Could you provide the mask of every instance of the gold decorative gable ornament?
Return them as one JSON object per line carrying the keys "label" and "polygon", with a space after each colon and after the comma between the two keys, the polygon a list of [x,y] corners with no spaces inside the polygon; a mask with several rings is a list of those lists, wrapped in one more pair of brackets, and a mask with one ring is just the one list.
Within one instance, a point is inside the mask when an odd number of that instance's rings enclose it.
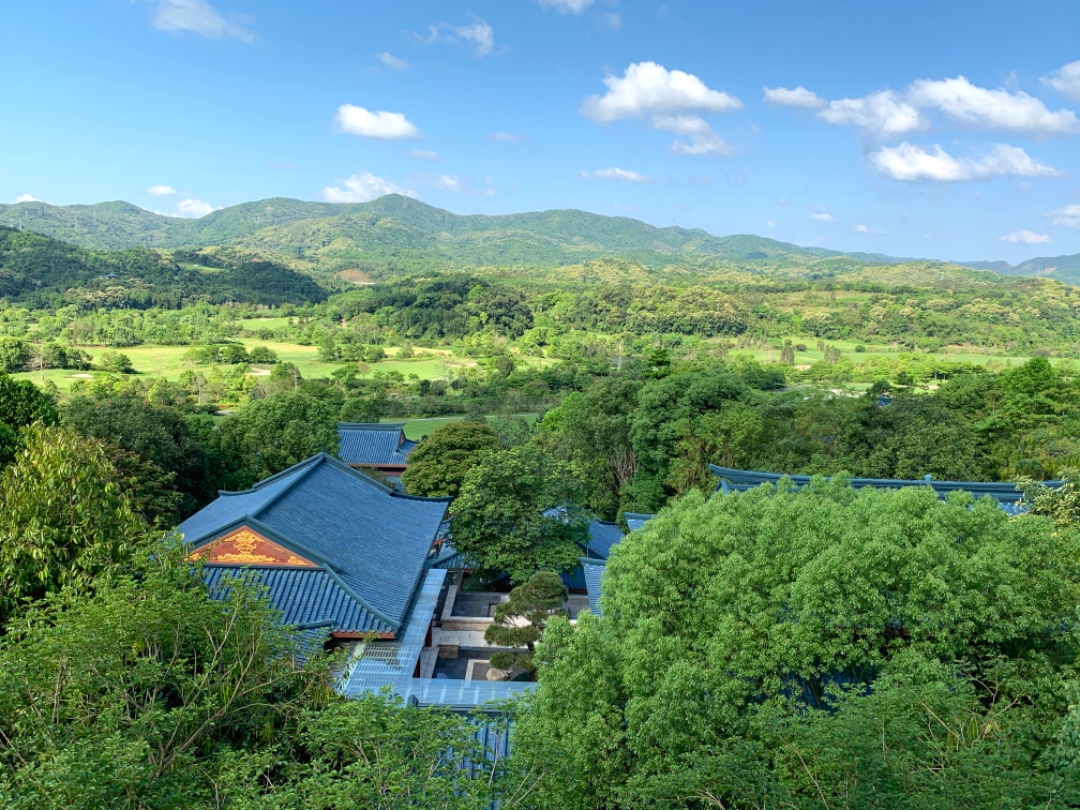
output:
{"label": "gold decorative gable ornament", "polygon": [[315,563],[300,557],[245,526],[238,529],[193,552],[189,557],[194,560],[202,560],[209,563],[242,564],[264,566],[283,566],[318,567]]}

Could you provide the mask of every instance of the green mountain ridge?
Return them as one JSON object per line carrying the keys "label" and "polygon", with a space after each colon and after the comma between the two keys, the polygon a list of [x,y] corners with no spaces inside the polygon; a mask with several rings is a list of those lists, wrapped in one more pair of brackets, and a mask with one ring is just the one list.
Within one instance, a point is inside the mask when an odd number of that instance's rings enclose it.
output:
{"label": "green mountain ridge", "polygon": [[[892,279],[902,276],[904,267],[919,266],[918,277],[928,278],[927,266],[950,268],[938,274],[955,276],[962,267],[1008,275],[1045,275],[1069,283],[1080,283],[1080,256],[1034,259],[1014,267],[1003,262],[949,263],[860,252],[851,253],[801,246],[750,234],[716,237],[700,229],[660,228],[626,217],[611,217],[573,209],[500,215],[458,215],[401,195],[388,195],[366,203],[330,203],[273,198],[234,205],[194,220],[161,215],[122,201],[57,207],[41,202],[0,205],[0,225],[41,234],[89,250],[151,249],[226,252],[231,255],[270,259],[325,279],[340,271],[357,270],[376,280],[423,272],[477,269],[559,279],[563,268],[576,268],[612,258],[627,264],[606,266],[603,273],[614,280],[653,277],[718,276],[738,272],[756,276],[810,280],[862,272],[868,266],[900,268],[894,273],[881,272]],[[588,269],[576,275],[593,277]]]}

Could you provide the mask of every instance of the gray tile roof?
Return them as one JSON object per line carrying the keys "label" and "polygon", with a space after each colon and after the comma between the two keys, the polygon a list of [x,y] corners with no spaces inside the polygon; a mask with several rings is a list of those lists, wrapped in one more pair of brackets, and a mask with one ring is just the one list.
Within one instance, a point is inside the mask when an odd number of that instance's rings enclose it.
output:
{"label": "gray tile roof", "polygon": [[591,613],[600,615],[601,580],[606,567],[606,561],[585,558],[581,558],[580,562],[584,575]]}
{"label": "gray tile roof", "polygon": [[[1002,504],[1018,504],[1022,499],[1022,493],[1013,482],[959,482],[936,480],[928,476],[923,479],[887,479],[853,478],[849,481],[854,489],[869,488],[879,488],[896,489],[917,486],[930,486],[942,499],[951,492],[960,491],[968,492],[977,498],[988,495]],[[798,488],[810,484],[811,476],[803,475],[792,475],[725,468],[710,464],[710,470],[719,480],[715,491],[742,491],[767,483],[774,484],[785,476]],[[1043,482],[1050,487],[1061,486],[1061,481]]]}
{"label": "gray tile roof", "polygon": [[[422,498],[399,494],[326,454],[319,454],[241,493],[222,493],[215,501],[182,523],[179,528],[193,548],[197,548],[243,524],[320,565],[328,578],[376,619],[393,630],[401,627],[421,577],[433,542],[438,539],[450,498]],[[319,588],[332,602],[334,590],[324,577],[274,578],[275,589],[294,588],[288,602],[309,600],[325,607],[314,595]],[[349,623],[368,621],[347,612],[338,613]],[[298,605],[288,609],[300,616],[306,609]],[[270,599],[286,599],[283,590]]]}
{"label": "gray tile roof", "polygon": [[404,423],[338,423],[338,429],[340,441],[339,457],[348,464],[362,466],[406,466],[408,454],[415,448],[416,443],[405,438],[403,430]]}

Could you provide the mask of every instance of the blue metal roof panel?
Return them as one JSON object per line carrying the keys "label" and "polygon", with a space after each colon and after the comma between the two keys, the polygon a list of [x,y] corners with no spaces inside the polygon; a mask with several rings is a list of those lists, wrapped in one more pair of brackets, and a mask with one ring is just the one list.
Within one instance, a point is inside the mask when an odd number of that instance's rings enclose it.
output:
{"label": "blue metal roof panel", "polygon": [[240,578],[265,588],[267,597],[276,610],[282,611],[282,623],[292,626],[308,627],[325,623],[336,632],[353,632],[392,633],[395,629],[368,611],[339,585],[323,568],[260,568],[208,565],[203,567],[203,578],[213,597],[224,598],[233,579]]}
{"label": "blue metal roof panel", "polygon": [[590,538],[587,544],[587,549],[591,556],[606,560],[610,553],[611,548],[622,540],[624,534],[617,524],[595,520],[589,523]]}
{"label": "blue metal roof panel", "polygon": [[623,516],[630,531],[637,531],[656,516],[652,514],[646,514],[625,512]]}
{"label": "blue metal roof panel", "polygon": [[596,615],[600,614],[601,580],[607,564],[603,561],[592,560],[585,558],[581,558],[581,565],[589,599],[590,610]]}
{"label": "blue metal roof panel", "polygon": [[375,424],[342,423],[337,426],[340,440],[339,457],[348,464],[363,466],[406,466],[407,456],[417,444],[404,438],[403,424]]}

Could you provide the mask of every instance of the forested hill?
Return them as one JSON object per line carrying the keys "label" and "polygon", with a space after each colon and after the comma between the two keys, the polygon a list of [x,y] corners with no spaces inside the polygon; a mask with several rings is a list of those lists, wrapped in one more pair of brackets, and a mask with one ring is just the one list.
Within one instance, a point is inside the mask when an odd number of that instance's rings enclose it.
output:
{"label": "forested hill", "polygon": [[[400,195],[388,195],[367,203],[339,204],[273,198],[225,208],[195,220],[163,216],[122,201],[85,206],[54,206],[39,202],[0,205],[0,225],[44,235],[90,250],[227,248],[239,255],[259,256],[319,275],[348,271],[360,272],[351,280],[382,279],[422,272],[480,268],[557,279],[579,275],[573,268],[608,261],[603,271],[616,280],[671,280],[679,276],[710,276],[738,271],[759,276],[812,280],[870,272],[902,277],[908,267],[925,268],[929,262],[865,253],[847,253],[800,246],[754,235],[714,236],[701,229],[659,228],[627,217],[609,217],[572,209],[495,216],[455,214]],[[1014,267],[1003,262],[964,263],[969,268],[1011,275],[1045,275],[1071,283],[1080,282],[1080,255],[1034,260]],[[938,262],[931,265],[948,275],[964,274],[958,265]]]}
{"label": "forested hill", "polygon": [[[367,262],[377,271],[388,263],[413,265],[422,262],[444,268],[495,265],[561,266],[601,258],[617,257],[655,268],[681,262],[696,265],[725,261],[815,262],[823,258],[845,256],[839,252],[799,246],[753,235],[715,237],[700,229],[658,228],[630,218],[602,216],[574,209],[496,216],[476,215],[460,216],[399,195],[388,195],[368,203],[335,204],[276,198],[233,206],[194,220],[163,216],[121,201],[85,206],[54,206],[39,202],[0,206],[0,224],[45,235],[88,249],[237,247],[282,256],[313,266],[346,268]],[[862,263],[888,263],[900,260],[874,254],[851,254],[853,260]]]}
{"label": "forested hill", "polygon": [[128,307],[175,307],[198,301],[270,304],[316,302],[326,299],[328,293],[306,275],[273,262],[242,260],[229,261],[220,256],[188,256],[141,248],[118,251],[91,251],[42,236],[0,226],[0,298],[36,306],[50,306],[66,302],[89,306]]}
{"label": "forested hill", "polygon": [[1072,284],[1080,284],[1080,254],[1052,257],[1037,257],[1014,266],[1006,262],[962,262],[963,265],[971,268],[991,271],[1007,275],[1026,276],[1044,276]]}

